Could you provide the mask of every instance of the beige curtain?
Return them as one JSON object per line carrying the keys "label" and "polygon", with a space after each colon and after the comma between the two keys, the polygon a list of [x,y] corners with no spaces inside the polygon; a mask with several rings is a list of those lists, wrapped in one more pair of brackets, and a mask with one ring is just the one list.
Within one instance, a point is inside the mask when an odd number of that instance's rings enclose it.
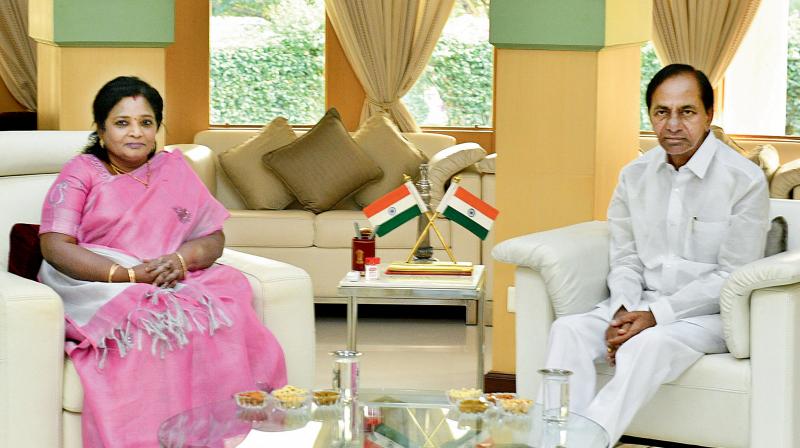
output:
{"label": "beige curtain", "polygon": [[6,85],[13,96],[21,105],[32,111],[36,110],[37,85],[36,76],[36,50],[35,43],[28,35],[28,0],[0,0],[0,77]]}
{"label": "beige curtain", "polygon": [[437,41],[453,7],[454,0],[326,0],[326,10],[347,57],[367,95],[361,114],[362,123],[370,116],[381,111],[388,112],[402,131],[411,132],[419,131],[418,125],[400,100],[414,84],[424,70]]}
{"label": "beige curtain", "polygon": [[672,63],[683,63],[691,65],[705,73],[715,88],[723,77],[745,34],[749,27],[760,4],[760,0],[654,0],[653,7],[654,28],[653,39],[656,52],[665,65]]}

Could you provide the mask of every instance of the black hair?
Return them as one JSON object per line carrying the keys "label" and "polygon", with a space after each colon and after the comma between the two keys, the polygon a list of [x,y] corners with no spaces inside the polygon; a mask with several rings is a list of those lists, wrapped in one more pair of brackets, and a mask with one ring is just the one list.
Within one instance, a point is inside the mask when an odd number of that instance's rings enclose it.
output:
{"label": "black hair", "polygon": [[[106,83],[98,92],[93,102],[93,119],[98,130],[90,134],[89,141],[82,153],[91,154],[106,162],[110,161],[106,147],[101,146],[98,131],[105,131],[105,122],[114,106],[123,99],[129,97],[143,96],[152,108],[155,115],[157,129],[161,127],[163,115],[163,99],[157,90],[137,77],[131,76],[120,76]],[[154,147],[148,158],[156,152]]]}
{"label": "black hair", "polygon": [[649,83],[646,92],[646,105],[649,111],[651,107],[652,97],[656,89],[664,82],[668,79],[679,75],[686,74],[693,76],[697,82],[700,89],[701,97],[704,107],[706,111],[713,109],[714,101],[714,94],[713,89],[706,75],[701,71],[696,69],[690,65],[684,64],[671,64],[664,67],[656,73]]}

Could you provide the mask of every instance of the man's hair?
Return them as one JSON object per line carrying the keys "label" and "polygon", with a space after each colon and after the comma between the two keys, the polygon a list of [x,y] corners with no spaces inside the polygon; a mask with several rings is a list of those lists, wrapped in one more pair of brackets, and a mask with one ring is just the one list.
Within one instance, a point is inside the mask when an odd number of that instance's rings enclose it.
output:
{"label": "man's hair", "polygon": [[646,105],[649,112],[652,101],[652,97],[656,89],[664,82],[669,79],[683,74],[687,74],[693,76],[697,82],[701,93],[701,97],[705,110],[709,110],[713,108],[714,102],[714,94],[713,89],[706,75],[701,71],[687,64],[671,64],[664,67],[658,72],[654,76],[649,83],[646,92]]}

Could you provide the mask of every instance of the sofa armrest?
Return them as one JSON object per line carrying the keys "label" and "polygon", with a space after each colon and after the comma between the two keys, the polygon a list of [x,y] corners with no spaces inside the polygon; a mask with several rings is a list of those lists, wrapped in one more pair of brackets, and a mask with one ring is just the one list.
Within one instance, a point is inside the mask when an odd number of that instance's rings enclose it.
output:
{"label": "sofa armrest", "polygon": [[213,153],[211,149],[205,146],[196,144],[178,144],[165,146],[165,150],[170,151],[178,148],[183,154],[185,159],[214,197],[216,194],[216,170]]}
{"label": "sofa armrest", "polygon": [[754,261],[734,271],[724,284],[720,294],[720,309],[726,343],[731,354],[738,358],[750,358],[750,343],[751,295],[754,290],[777,286],[794,284],[800,282],[800,251],[792,251],[777,254],[773,256]]}
{"label": "sofa armrest", "polygon": [[62,392],[64,357],[64,315],[62,300],[52,289],[42,284],[5,272],[0,272],[0,446],[60,446],[62,413]]}
{"label": "sofa armrest", "polygon": [[254,307],[260,319],[276,337],[284,351],[290,384],[310,389],[314,385],[315,329],[312,283],[309,275],[302,269],[285,263],[228,249],[225,249],[218,262],[235,268],[244,273],[253,287],[254,295]]}
{"label": "sofa armrest", "polygon": [[607,278],[609,268],[608,253],[608,231],[606,222],[592,221],[548,231],[535,233],[514,238],[501,242],[492,251],[492,256],[499,261],[529,268],[541,275],[556,316],[586,312],[598,303],[608,297]]}

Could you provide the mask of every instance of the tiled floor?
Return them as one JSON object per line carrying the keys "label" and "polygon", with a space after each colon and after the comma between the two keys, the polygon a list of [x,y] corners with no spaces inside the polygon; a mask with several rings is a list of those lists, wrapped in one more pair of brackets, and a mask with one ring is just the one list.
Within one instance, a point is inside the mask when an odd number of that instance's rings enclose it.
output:
{"label": "tiled floor", "polygon": [[[371,316],[362,308],[358,328],[358,348],[363,354],[360,360],[361,388],[405,388],[437,390],[474,385],[477,371],[475,338],[476,326],[467,326],[457,312],[434,318],[421,319],[413,316],[413,312],[425,313],[425,307],[414,307],[412,312],[408,307],[386,307]],[[317,317],[316,376],[315,387],[330,387],[332,359],[328,352],[346,347],[346,323],[343,306],[340,310],[327,310]],[[485,332],[486,344],[485,371],[491,369],[491,351],[492,327],[487,327]],[[641,445],[622,444],[619,448],[648,448]],[[385,308],[396,308],[396,312],[392,310],[386,312]]]}

